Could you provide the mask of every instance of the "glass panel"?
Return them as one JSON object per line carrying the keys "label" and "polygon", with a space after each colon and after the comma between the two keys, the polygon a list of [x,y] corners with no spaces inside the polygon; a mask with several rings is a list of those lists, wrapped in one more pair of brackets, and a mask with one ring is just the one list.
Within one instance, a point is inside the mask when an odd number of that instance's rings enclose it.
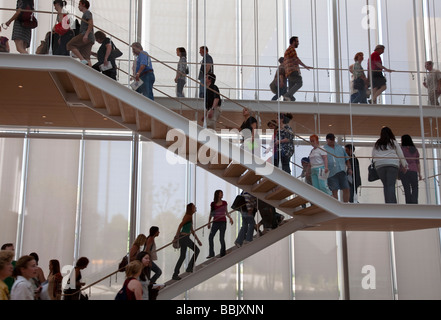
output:
{"label": "glass panel", "polygon": [[23,145],[24,140],[20,138],[0,138],[0,218],[1,222],[0,227],[0,245],[7,243],[12,243],[16,246],[17,227],[20,204],[20,192],[22,173]]}
{"label": "glass panel", "polygon": [[377,300],[389,300],[394,298],[393,294],[390,252],[390,234],[386,232],[348,232],[347,237],[348,263],[350,295],[350,300]]}
{"label": "glass panel", "polygon": [[85,141],[83,189],[82,196],[80,241],[79,256],[88,257],[90,261],[89,266],[82,273],[85,279],[89,278],[95,280],[115,270],[121,258],[127,251],[128,227],[130,197],[131,167],[131,142],[121,141]]}
{"label": "glass panel", "polygon": [[[159,227],[160,235],[155,239],[157,250],[171,243],[176,233],[178,227],[185,213],[186,206],[187,178],[187,165],[184,159],[180,158],[184,164],[171,164],[166,161],[166,149],[152,142],[142,142],[140,155],[141,159],[139,189],[139,208],[138,233],[143,233],[148,236],[150,227],[155,226]],[[171,279],[175,265],[179,257],[179,251],[175,250],[170,246],[158,251],[158,260],[155,262],[162,271],[162,275],[157,282],[162,283]],[[198,212],[195,218],[200,221],[200,212],[203,212],[203,208],[198,206]],[[184,272],[184,266],[180,270]]]}
{"label": "glass panel", "polygon": [[289,248],[290,237],[276,243],[246,259],[243,264],[243,287],[244,291],[243,296],[244,300],[289,300],[292,296],[292,290],[290,277],[291,273],[290,266],[290,246]]}
{"label": "glass panel", "polygon": [[31,139],[29,150],[29,165],[27,181],[22,254],[28,254],[35,251],[39,256],[39,264],[47,277],[49,271],[48,262],[52,259],[58,259],[61,266],[73,264],[73,258],[75,234],[75,220],[76,214],[79,155],[79,140],[65,140]]}
{"label": "glass panel", "polygon": [[[237,194],[237,188],[203,169],[197,167],[196,172],[195,186],[196,188],[196,205],[198,209],[197,224],[199,227],[207,224],[209,219],[210,209],[210,205],[214,198],[214,194],[216,190],[222,190],[223,194],[223,200],[227,202],[227,209],[231,212],[231,206]],[[236,299],[236,268],[232,267],[196,287],[189,292],[189,299],[205,299],[212,296],[214,292],[219,299]],[[211,229],[205,228],[197,232],[199,238],[203,244],[200,248],[200,253],[196,265],[203,263],[209,255],[209,238]],[[225,235],[226,250],[234,246],[234,242],[236,238],[236,230],[238,222],[235,211],[231,215],[234,224],[232,226],[227,218],[227,223]],[[214,237],[213,242],[214,253],[216,256],[220,254],[219,230]]]}
{"label": "glass panel", "polygon": [[295,268],[295,299],[302,300],[318,300],[339,299],[338,276],[337,259],[336,232],[313,232],[301,231],[294,234],[294,252],[295,256],[294,260]]}
{"label": "glass panel", "polygon": [[439,285],[441,281],[440,236],[438,228],[431,230],[427,230],[397,233],[394,234],[395,240],[395,247],[397,267],[397,277],[398,297],[400,300],[429,299],[440,299],[441,295],[441,289]]}

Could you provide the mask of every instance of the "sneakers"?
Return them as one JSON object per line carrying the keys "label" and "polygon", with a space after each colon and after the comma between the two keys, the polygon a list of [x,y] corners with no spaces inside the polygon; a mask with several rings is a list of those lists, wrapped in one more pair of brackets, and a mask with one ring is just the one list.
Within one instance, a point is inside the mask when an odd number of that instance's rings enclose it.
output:
{"label": "sneakers", "polygon": [[172,278],[172,280],[181,280],[182,278],[177,275],[173,275]]}
{"label": "sneakers", "polygon": [[86,60],[81,60],[81,63],[87,65],[88,65],[88,61]]}
{"label": "sneakers", "polygon": [[167,285],[165,284],[155,284],[151,287],[154,289],[160,290],[162,289]]}

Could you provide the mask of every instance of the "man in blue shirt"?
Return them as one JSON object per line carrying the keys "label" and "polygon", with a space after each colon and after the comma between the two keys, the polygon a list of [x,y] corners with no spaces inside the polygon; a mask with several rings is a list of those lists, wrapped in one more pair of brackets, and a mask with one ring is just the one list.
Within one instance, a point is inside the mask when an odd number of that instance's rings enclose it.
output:
{"label": "man in blue shirt", "polygon": [[329,170],[328,185],[332,193],[334,198],[338,199],[338,190],[343,190],[343,202],[348,202],[350,193],[348,180],[346,172],[346,166],[348,167],[347,171],[349,175],[352,175],[352,168],[351,164],[350,159],[344,148],[335,142],[335,137],[333,133],[329,133],[326,137],[326,144],[324,147],[328,154],[328,166]]}
{"label": "man in blue shirt", "polygon": [[142,79],[143,83],[136,91],[153,100],[154,100],[153,93],[153,85],[155,81],[155,77],[151,59],[147,52],[143,50],[142,45],[138,42],[134,42],[132,45],[132,51],[135,56],[137,56],[136,62],[135,77],[136,82]]}

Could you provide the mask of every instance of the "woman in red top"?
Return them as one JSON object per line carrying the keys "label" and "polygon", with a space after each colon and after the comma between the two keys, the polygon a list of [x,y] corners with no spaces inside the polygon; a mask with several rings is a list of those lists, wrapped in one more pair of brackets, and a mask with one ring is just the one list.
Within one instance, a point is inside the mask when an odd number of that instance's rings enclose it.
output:
{"label": "woman in red top", "polygon": [[[208,223],[208,227],[211,231],[209,237],[209,255],[207,259],[215,256],[214,251],[214,237],[218,230],[221,232],[219,238],[221,246],[220,255],[221,257],[225,255],[226,251],[225,238],[226,225],[227,221],[226,218],[228,217],[232,226],[233,221],[227,210],[227,202],[222,200],[223,194],[222,190],[216,190],[214,194],[214,200],[210,206],[210,214]],[[210,223],[213,218],[212,228]]]}
{"label": "woman in red top", "polygon": [[129,263],[126,268],[126,279],[124,285],[126,288],[127,300],[142,300],[143,292],[142,285],[138,279],[143,269],[143,265],[138,259]]}

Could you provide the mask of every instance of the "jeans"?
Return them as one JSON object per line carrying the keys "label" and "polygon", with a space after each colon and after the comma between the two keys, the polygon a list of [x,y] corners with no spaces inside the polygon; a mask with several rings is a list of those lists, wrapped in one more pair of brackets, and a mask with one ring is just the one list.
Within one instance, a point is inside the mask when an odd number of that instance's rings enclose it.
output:
{"label": "jeans", "polygon": [[199,98],[204,98],[205,90],[205,78],[201,78],[203,79],[198,79],[201,84],[200,83],[199,92]]}
{"label": "jeans", "polygon": [[[282,170],[290,174],[291,174],[290,162],[291,158],[292,157],[289,157],[281,155],[281,158]],[[274,158],[274,166],[278,167],[279,165],[279,154],[277,153]]]}
{"label": "jeans", "polygon": [[253,236],[255,223],[254,216],[247,213],[242,213],[242,226],[240,230],[237,238],[235,242],[240,245],[242,245],[244,240],[250,242],[253,240]]}
{"label": "jeans", "polygon": [[287,87],[285,86],[283,87],[277,88],[276,86],[276,89],[278,93],[273,96],[272,101],[278,100],[279,97],[285,94],[286,94],[287,90]]}
{"label": "jeans", "polygon": [[183,91],[184,85],[185,87],[186,80],[184,79],[179,79],[177,80],[176,91],[176,96],[179,97],[184,97]]}
{"label": "jeans", "polygon": [[194,251],[194,253],[187,267],[186,271],[188,272],[192,272],[193,270],[194,264],[200,252],[200,250],[194,243],[190,238],[190,235],[182,236],[182,234],[179,240],[180,248],[180,256],[175,267],[174,271],[174,275],[178,275],[180,271],[180,269],[186,257],[187,249],[188,248]]}
{"label": "jeans", "polygon": [[383,166],[378,168],[376,168],[378,175],[380,178],[383,184],[383,189],[384,193],[385,203],[397,203],[396,194],[395,188],[398,175],[398,167],[392,166]]}
{"label": "jeans", "polygon": [[288,77],[289,90],[288,91],[284,96],[293,99],[293,95],[303,86],[303,81],[300,72],[294,71]]}
{"label": "jeans", "polygon": [[211,230],[209,237],[209,256],[211,257],[215,256],[214,249],[214,237],[218,231],[220,232],[219,236],[219,240],[221,245],[220,256],[224,256],[226,252],[225,235],[227,222],[225,221],[216,221],[212,223]]}
{"label": "jeans", "polygon": [[153,72],[148,72],[143,74],[140,78],[143,82],[143,83],[136,91],[139,93],[152,100],[154,100],[153,93],[153,85],[155,81],[155,76]]}
{"label": "jeans", "polygon": [[350,194],[349,201],[350,203],[354,203],[354,197],[357,193],[358,187],[355,187],[354,184],[350,183],[349,182],[349,186]]}
{"label": "jeans", "polygon": [[157,279],[162,275],[162,271],[152,260],[151,263],[151,271],[153,271],[155,273],[153,277],[151,277],[150,282],[152,283],[156,283]]}
{"label": "jeans", "polygon": [[357,90],[359,91],[351,95],[351,103],[356,103],[367,104],[367,100],[366,89],[362,90]]}
{"label": "jeans", "polygon": [[415,171],[408,171],[404,174],[400,172],[400,178],[404,189],[405,195],[406,204],[417,204],[418,202],[419,189],[418,188],[418,173]]}

